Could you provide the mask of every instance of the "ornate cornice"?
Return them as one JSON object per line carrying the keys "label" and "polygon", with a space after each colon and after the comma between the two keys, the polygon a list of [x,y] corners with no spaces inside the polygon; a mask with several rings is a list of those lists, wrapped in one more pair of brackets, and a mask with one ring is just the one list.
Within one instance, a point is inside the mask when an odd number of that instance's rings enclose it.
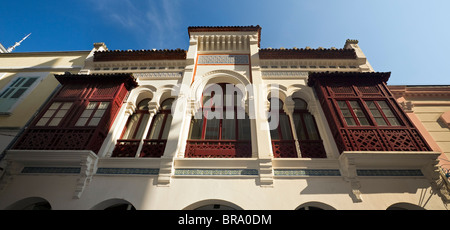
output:
{"label": "ornate cornice", "polygon": [[357,57],[354,49],[322,49],[324,48],[316,49],[300,49],[296,48],[290,49],[283,49],[285,48],[277,49],[268,48],[266,49],[260,49],[259,54],[260,59],[356,59]]}
{"label": "ornate cornice", "polygon": [[261,35],[261,28],[259,25],[253,26],[254,25],[250,26],[194,26],[188,27],[188,31],[189,37],[191,37],[191,33],[208,32],[246,32],[248,31],[253,32],[257,32],[258,34],[258,47],[260,47]]}
{"label": "ornate cornice", "polygon": [[120,61],[126,61],[159,60],[182,60],[186,59],[187,51],[182,49],[170,50],[165,49],[163,50],[129,50],[125,51],[121,50],[116,50],[96,51],[94,54],[94,62]]}
{"label": "ornate cornice", "polygon": [[312,86],[318,81],[325,83],[350,82],[353,83],[363,82],[386,83],[390,76],[390,72],[311,72],[310,74],[309,72],[308,86]]}

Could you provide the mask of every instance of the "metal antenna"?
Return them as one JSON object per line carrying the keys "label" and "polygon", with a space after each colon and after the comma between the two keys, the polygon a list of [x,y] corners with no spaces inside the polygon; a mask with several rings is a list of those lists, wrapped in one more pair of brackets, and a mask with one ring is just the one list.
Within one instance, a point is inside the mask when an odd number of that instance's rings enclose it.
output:
{"label": "metal antenna", "polygon": [[16,44],[12,46],[7,49],[7,52],[10,53],[18,46],[26,39],[32,34],[30,33],[21,40],[20,41],[15,43]]}

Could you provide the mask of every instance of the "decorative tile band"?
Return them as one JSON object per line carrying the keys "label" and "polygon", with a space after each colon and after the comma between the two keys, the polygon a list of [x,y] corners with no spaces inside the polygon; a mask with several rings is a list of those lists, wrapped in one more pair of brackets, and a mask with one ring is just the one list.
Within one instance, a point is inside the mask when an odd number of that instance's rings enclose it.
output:
{"label": "decorative tile band", "polygon": [[129,174],[148,175],[158,175],[159,173],[159,169],[155,168],[98,168],[97,173],[98,174]]}
{"label": "decorative tile band", "polygon": [[341,176],[340,171],[337,169],[274,169],[274,175],[277,176]]}
{"label": "decorative tile band", "polygon": [[58,174],[78,174],[81,172],[81,168],[73,167],[24,167],[21,173],[27,174],[28,173],[51,173]]}
{"label": "decorative tile band", "polygon": [[406,170],[375,170],[369,170],[363,169],[365,170],[360,169],[362,170],[356,170],[358,176],[423,176],[423,175],[420,169]]}
{"label": "decorative tile band", "polygon": [[145,79],[150,78],[148,79],[169,78],[180,78],[183,76],[183,72],[151,72],[149,73],[134,73],[134,76],[140,79]]}
{"label": "decorative tile band", "polygon": [[243,176],[241,175],[248,176],[254,176],[258,175],[258,170],[256,169],[176,169],[175,171],[175,175],[216,175],[237,176]]}
{"label": "decorative tile band", "polygon": [[198,59],[198,64],[249,64],[249,56],[247,55],[200,55]]}

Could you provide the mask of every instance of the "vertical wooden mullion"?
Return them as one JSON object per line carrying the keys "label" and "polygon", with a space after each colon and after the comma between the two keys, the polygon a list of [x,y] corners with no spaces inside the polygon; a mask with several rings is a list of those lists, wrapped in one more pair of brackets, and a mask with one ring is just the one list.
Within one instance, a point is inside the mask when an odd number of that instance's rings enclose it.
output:
{"label": "vertical wooden mullion", "polygon": [[[48,127],[49,123],[50,123],[61,108],[64,104],[64,102],[61,102],[61,105],[57,108],[56,108],[54,112],[45,125],[45,127]],[[61,124],[63,119],[61,119],[60,124]],[[55,127],[59,127],[59,123],[58,126]],[[52,104],[55,103],[54,101]],[[49,110],[45,111],[46,112]]]}
{"label": "vertical wooden mullion", "polygon": [[[377,109],[380,113],[387,124],[388,126],[392,126],[384,113],[384,112],[381,107],[380,105],[379,107],[378,101],[376,101],[374,100],[375,103],[374,103]],[[388,105],[389,106],[389,103],[387,103]],[[388,107],[389,108],[390,110],[390,107]]]}
{"label": "vertical wooden mullion", "polygon": [[[96,105],[92,113],[88,119],[85,124],[85,126],[88,126],[89,123],[92,119],[96,111],[97,111],[100,104],[100,102],[96,102],[95,101]],[[92,102],[87,101],[89,102],[87,103],[84,111],[83,112],[86,110],[87,110],[87,105],[90,105],[88,104]],[[99,123],[100,125],[100,122]]]}
{"label": "vertical wooden mullion", "polygon": [[[356,115],[353,110],[353,109],[350,104],[349,101],[350,100],[345,100],[347,106],[354,120],[357,125],[357,126],[361,126],[361,125]],[[344,119],[345,121],[345,116]],[[358,101],[357,102],[358,104]]]}
{"label": "vertical wooden mullion", "polygon": [[206,126],[208,113],[207,111],[205,115],[204,113],[205,113],[203,110],[202,115],[202,121],[203,119],[202,126],[202,131],[201,140],[205,140],[206,128]]}

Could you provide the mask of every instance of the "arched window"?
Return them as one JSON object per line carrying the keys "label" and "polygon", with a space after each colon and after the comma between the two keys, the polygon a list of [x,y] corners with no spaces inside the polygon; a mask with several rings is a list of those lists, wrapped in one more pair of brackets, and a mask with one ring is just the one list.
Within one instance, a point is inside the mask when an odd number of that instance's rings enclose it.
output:
{"label": "arched window", "polygon": [[219,158],[224,157],[230,158],[235,157],[251,157],[251,140],[250,120],[244,108],[241,104],[242,92],[231,84],[220,83],[222,84],[213,84],[205,89],[202,98],[202,109],[197,115],[192,117],[185,157],[215,157]]}
{"label": "arched window", "polygon": [[148,105],[151,99],[147,98],[140,101],[137,106],[136,110],[133,115],[129,117],[124,129],[120,138],[117,142],[116,146],[112,154],[112,157],[135,157],[141,140],[145,131],[146,126],[150,117]]}
{"label": "arched window", "polygon": [[154,117],[148,133],[146,139],[144,140],[144,144],[141,152],[139,157],[160,157],[163,155],[165,148],[169,132],[171,125],[172,118],[171,109],[174,99],[170,98],[163,101],[158,112]]}
{"label": "arched window", "polygon": [[293,121],[299,144],[302,157],[311,158],[311,157],[318,158],[322,158],[326,157],[326,155],[320,135],[318,131],[316,123],[314,118],[307,109],[307,104],[303,99],[294,98],[293,100],[294,102]]}
{"label": "arched window", "polygon": [[[269,98],[270,108],[268,120],[269,124],[270,133],[272,141],[273,154],[275,158],[294,158],[298,157],[296,148],[294,140],[292,134],[291,127],[288,115],[284,111],[283,106],[283,102],[278,98]],[[276,104],[278,101],[278,107]],[[278,117],[278,123],[276,122]]]}
{"label": "arched window", "polygon": [[129,118],[125,127],[124,132],[122,135],[121,139],[125,139],[129,140],[138,139],[138,140],[142,139],[143,134],[145,130],[145,126],[148,121],[149,117],[149,111],[148,104],[150,100],[151,99],[144,99],[138,104],[136,112]]}

